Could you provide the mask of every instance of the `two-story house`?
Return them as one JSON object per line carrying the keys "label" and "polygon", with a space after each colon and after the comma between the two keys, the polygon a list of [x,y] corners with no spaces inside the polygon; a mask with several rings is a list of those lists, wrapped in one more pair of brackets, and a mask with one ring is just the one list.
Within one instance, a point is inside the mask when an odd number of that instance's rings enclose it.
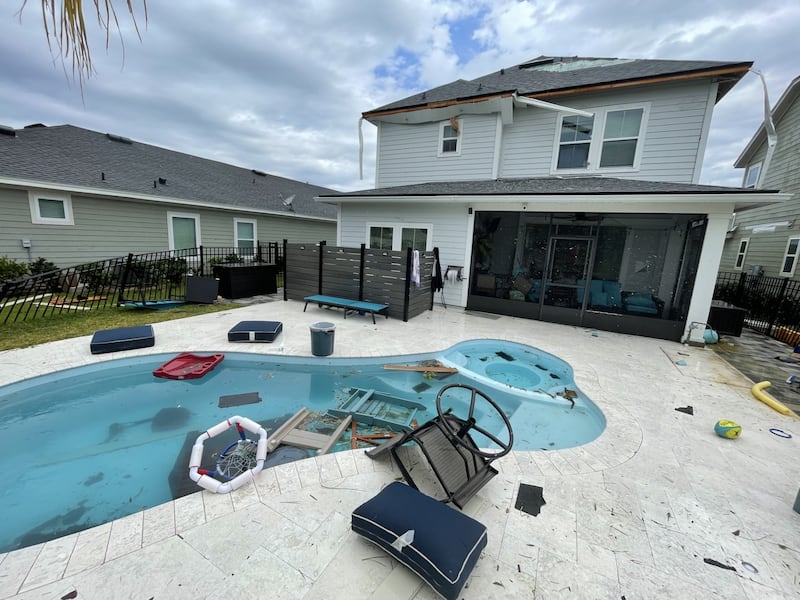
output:
{"label": "two-story house", "polygon": [[42,257],[63,267],[128,254],[211,246],[252,249],[258,241],[278,241],[286,238],[298,242],[325,240],[336,232],[336,209],[313,201],[317,195],[331,190],[252,169],[239,167],[143,143],[116,134],[102,133],[68,125],[46,127],[39,124],[19,129],[0,126],[0,255],[22,262]]}
{"label": "two-story house", "polygon": [[775,192],[698,185],[714,105],[748,72],[751,62],[729,62],[540,57],[469,81],[459,80],[363,113],[363,118],[377,127],[376,188],[363,191],[319,196],[321,201],[339,204],[338,243],[345,246],[366,243],[372,248],[439,248],[442,267],[446,272],[443,300],[450,306],[674,340],[688,339],[694,324],[706,322],[719,260],[732,212],[782,199]]}
{"label": "two-story house", "polygon": [[771,111],[772,131],[766,122],[761,124],[733,166],[744,169],[742,187],[749,189],[775,189],[792,194],[792,199],[780,205],[757,208],[737,213],[732,220],[720,267],[722,271],[734,272],[738,271],[774,277],[800,279],[798,264],[800,257],[800,76],[792,81]]}

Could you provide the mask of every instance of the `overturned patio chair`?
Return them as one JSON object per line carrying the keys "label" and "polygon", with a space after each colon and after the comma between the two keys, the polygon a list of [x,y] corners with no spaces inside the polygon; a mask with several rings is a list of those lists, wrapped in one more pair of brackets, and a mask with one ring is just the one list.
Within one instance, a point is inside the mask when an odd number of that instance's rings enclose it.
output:
{"label": "overturned patio chair", "polygon": [[[390,453],[407,483],[415,489],[419,489],[398,449],[412,441],[416,444],[444,491],[445,497],[440,499],[461,508],[498,472],[491,464],[496,459],[507,454],[513,446],[513,432],[508,418],[494,401],[480,391],[470,386],[457,383],[445,386],[438,392],[436,402],[437,416],[413,430],[396,436],[383,444],[366,452],[372,459]],[[476,402],[479,398],[488,404],[502,421],[505,431],[498,437],[476,422]],[[466,390],[469,394],[469,406],[466,418],[462,418],[453,413],[452,407],[443,408],[443,399],[457,390]],[[481,437],[498,448],[481,449],[470,432],[477,432]]]}

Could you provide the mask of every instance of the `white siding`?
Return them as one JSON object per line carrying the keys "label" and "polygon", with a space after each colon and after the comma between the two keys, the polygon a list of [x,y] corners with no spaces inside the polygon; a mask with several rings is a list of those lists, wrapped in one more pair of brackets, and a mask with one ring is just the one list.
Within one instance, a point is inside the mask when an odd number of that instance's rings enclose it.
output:
{"label": "white siding", "polygon": [[455,156],[438,156],[440,121],[414,125],[381,123],[378,137],[379,143],[378,171],[376,187],[388,187],[421,182],[490,179],[492,174],[496,128],[496,117],[492,115],[463,115],[459,117],[461,130],[461,152]]}
{"label": "white siding", "polygon": [[[572,107],[591,111],[603,107],[649,103],[650,109],[644,133],[641,162],[639,170],[607,171],[591,173],[622,178],[689,183],[693,180],[705,120],[712,117],[707,113],[709,84],[702,83],[676,84],[636,90],[613,91],[553,101]],[[501,178],[550,176],[559,116],[557,112],[534,108],[515,109],[514,123],[505,128],[502,152]]]}
{"label": "white siding", "polygon": [[[644,132],[640,169],[619,171],[607,170],[594,173],[614,177],[683,183],[692,183],[695,179],[705,122],[711,118],[708,99],[711,88],[708,82],[690,82],[611,91],[566,98],[553,98],[554,102],[573,107],[588,110],[614,106],[649,103],[649,114]],[[439,122],[410,125],[404,124],[381,123],[378,138],[378,161],[379,167],[376,188],[432,181],[486,179],[492,178],[497,115],[462,115],[462,150],[460,156],[438,157]],[[543,109],[527,107],[515,109],[513,123],[505,126],[502,135],[499,177],[504,178],[551,176],[559,113]]]}
{"label": "white siding", "polygon": [[[357,203],[343,205],[341,212],[341,245],[347,247],[356,247],[369,242],[366,238],[367,224],[372,222],[389,223],[430,223],[432,227],[432,246],[439,248],[443,276],[448,265],[463,266],[465,281],[445,284],[445,304],[465,307],[467,279],[467,261],[469,218],[465,205],[413,205],[394,203],[379,203],[369,204]],[[437,292],[435,302],[439,302],[441,298]]]}

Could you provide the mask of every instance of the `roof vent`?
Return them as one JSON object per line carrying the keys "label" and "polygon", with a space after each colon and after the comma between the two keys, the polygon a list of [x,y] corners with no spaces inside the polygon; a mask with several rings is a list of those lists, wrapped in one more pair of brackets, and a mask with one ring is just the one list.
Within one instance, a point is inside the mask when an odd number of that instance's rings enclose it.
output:
{"label": "roof vent", "polygon": [[259,176],[266,176],[266,173],[262,171],[255,169],[251,169],[251,172]]}
{"label": "roof vent", "polygon": [[158,183],[161,185],[166,185],[168,179],[161,177],[158,178]]}
{"label": "roof vent", "polygon": [[46,128],[47,126],[41,123],[35,123],[24,126],[24,129],[43,128]]}
{"label": "roof vent", "polygon": [[16,137],[16,130],[13,128],[8,126],[0,125],[0,134],[12,137]]}
{"label": "roof vent", "polygon": [[107,138],[113,141],[131,145],[134,142],[129,138],[118,135],[110,133],[106,133]]}

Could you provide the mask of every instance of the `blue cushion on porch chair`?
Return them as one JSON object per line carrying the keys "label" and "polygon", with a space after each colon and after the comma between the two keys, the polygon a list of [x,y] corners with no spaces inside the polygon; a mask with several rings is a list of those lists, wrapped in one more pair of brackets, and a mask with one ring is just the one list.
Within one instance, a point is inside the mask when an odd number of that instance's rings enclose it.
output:
{"label": "blue cushion on porch chair", "polygon": [[486,527],[479,522],[442,502],[429,497],[401,482],[392,482],[374,497],[355,509],[352,514],[352,527],[353,531],[374,543],[415,572],[446,600],[456,600],[487,542]]}

